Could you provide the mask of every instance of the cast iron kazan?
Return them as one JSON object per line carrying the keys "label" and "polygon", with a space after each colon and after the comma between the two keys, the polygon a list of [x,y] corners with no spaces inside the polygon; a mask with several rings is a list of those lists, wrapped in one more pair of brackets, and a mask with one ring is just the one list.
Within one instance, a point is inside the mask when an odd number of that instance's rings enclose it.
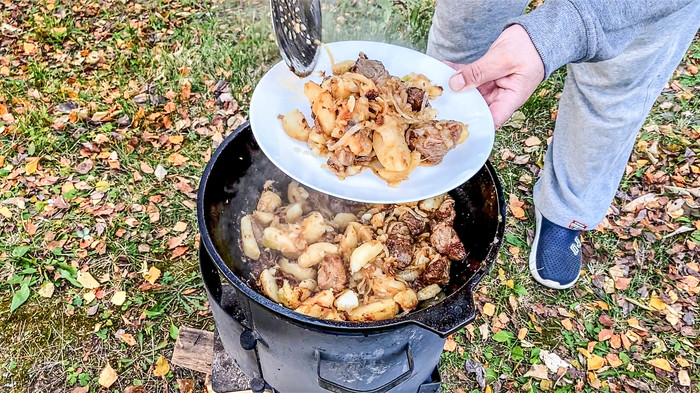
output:
{"label": "cast iron kazan", "polygon": [[[468,254],[467,259],[452,263],[450,282],[444,289],[446,297],[441,301],[392,320],[360,323],[326,321],[299,314],[274,302],[247,285],[249,276],[240,245],[240,217],[254,210],[264,183],[273,179],[282,190],[292,180],[271,163],[258,147],[247,122],[225,139],[213,155],[202,176],[198,197],[198,220],[201,237],[200,264],[216,325],[225,348],[242,370],[253,379],[253,391],[261,391],[265,388],[284,393],[306,393],[321,392],[356,393],[362,392],[423,393],[439,391],[440,384],[434,382],[431,376],[439,360],[445,337],[473,320],[476,314],[472,291],[476,284],[489,270],[496,257],[503,237],[505,208],[501,187],[494,169],[489,162],[470,180],[450,192],[456,203],[455,228]],[[235,306],[224,308],[221,304],[222,282],[220,276],[234,288]]]}

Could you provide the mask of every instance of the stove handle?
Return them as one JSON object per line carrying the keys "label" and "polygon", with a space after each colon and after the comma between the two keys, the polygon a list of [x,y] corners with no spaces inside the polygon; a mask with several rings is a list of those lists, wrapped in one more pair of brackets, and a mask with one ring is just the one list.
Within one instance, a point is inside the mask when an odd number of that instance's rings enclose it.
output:
{"label": "stove handle", "polygon": [[331,381],[321,376],[321,365],[324,360],[324,352],[320,351],[317,351],[317,371],[318,385],[322,388],[334,393],[385,393],[404,382],[412,376],[414,368],[414,362],[410,348],[410,347],[407,343],[405,350],[408,366],[408,370],[397,377],[393,380],[377,388],[369,390],[360,390],[340,385],[339,383]]}

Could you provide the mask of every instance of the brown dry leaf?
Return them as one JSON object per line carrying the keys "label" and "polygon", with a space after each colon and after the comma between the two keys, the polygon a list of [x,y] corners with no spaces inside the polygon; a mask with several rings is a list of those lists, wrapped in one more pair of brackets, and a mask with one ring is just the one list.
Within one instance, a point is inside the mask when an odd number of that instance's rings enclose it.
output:
{"label": "brown dry leaf", "polygon": [[633,317],[634,318],[629,318],[627,321],[628,325],[633,328],[644,331],[647,331],[647,329],[641,326],[639,321],[638,319]]}
{"label": "brown dry leaf", "polygon": [[177,379],[179,393],[193,393],[195,384],[193,380],[191,379]]}
{"label": "brown dry leaf", "polygon": [[565,318],[565,319],[561,321],[563,327],[568,330],[571,331],[573,330],[573,324],[570,318]]}
{"label": "brown dry leaf", "polygon": [[30,42],[26,42],[24,43],[23,44],[23,50],[26,55],[31,55],[34,51],[36,47],[36,45]]}
{"label": "brown dry leaf", "polygon": [[145,173],[148,174],[152,174],[154,173],[154,169],[147,163],[142,161],[141,163],[140,161],[140,170]]}
{"label": "brown dry leaf", "polygon": [[98,382],[102,387],[108,388],[116,381],[118,376],[115,370],[111,367],[108,362],[105,368],[101,372],[99,376]]}
{"label": "brown dry leaf", "polygon": [[678,376],[679,382],[681,386],[686,386],[686,387],[690,386],[691,382],[689,375],[687,370],[680,370],[678,374]]}
{"label": "brown dry leaf", "polygon": [[130,346],[135,346],[137,343],[133,336],[132,335],[128,333],[125,333],[121,335],[120,338],[123,342]]}
{"label": "brown dry leaf", "polygon": [[89,386],[77,386],[72,389],[71,389],[69,393],[88,393],[89,391]]}
{"label": "brown dry leaf", "polygon": [[177,166],[181,166],[185,164],[189,159],[186,157],[178,153],[172,153],[167,159],[170,164]]}
{"label": "brown dry leaf", "polygon": [[174,225],[173,230],[177,232],[183,232],[187,227],[187,223],[180,221]]}
{"label": "brown dry leaf", "polygon": [[0,206],[0,215],[1,215],[8,219],[12,217],[12,213],[6,206],[2,206],[1,208]]}
{"label": "brown dry leaf", "polygon": [[183,255],[187,252],[188,248],[187,246],[182,246],[174,249],[172,255],[171,254],[171,259],[175,259],[178,258]]}
{"label": "brown dry leaf", "polygon": [[537,146],[541,145],[541,141],[538,137],[533,135],[533,136],[528,137],[524,142],[524,144],[528,147]]}
{"label": "brown dry leaf", "polygon": [[601,331],[599,333],[599,341],[604,341],[609,339],[613,336],[614,332],[612,329],[601,329]]}
{"label": "brown dry leaf", "polygon": [[177,145],[182,144],[184,137],[183,135],[172,135],[168,137],[168,141],[169,143]]}
{"label": "brown dry leaf", "polygon": [[100,285],[98,281],[88,272],[84,272],[78,271],[77,277],[76,279],[84,288],[89,289],[94,289],[99,287]]}
{"label": "brown dry leaf", "polygon": [[130,386],[126,388],[125,387],[124,393],[147,393],[147,392],[144,386],[140,385],[141,386]]}
{"label": "brown dry leaf", "polygon": [[625,350],[629,350],[631,347],[631,342],[629,338],[626,334],[622,333],[624,334],[620,334],[621,342],[622,340],[622,345]]}
{"label": "brown dry leaf", "polygon": [[185,232],[178,236],[172,237],[168,239],[167,244],[169,249],[173,249],[181,245],[183,241],[187,238],[188,234],[188,233]]}
{"label": "brown dry leaf", "polygon": [[154,367],[153,373],[155,376],[160,377],[165,376],[170,370],[170,366],[166,358],[161,355],[160,355],[155,364],[155,369]]}
{"label": "brown dry leaf", "polygon": [[491,303],[486,303],[485,305],[484,303],[483,310],[484,314],[490,317],[491,317],[494,315],[495,311],[495,305]]}
{"label": "brown dry leaf", "polygon": [[653,366],[660,369],[670,372],[674,371],[670,364],[666,359],[661,358],[657,358],[648,361],[646,362]]}
{"label": "brown dry leaf", "polygon": [[547,367],[543,364],[533,364],[531,368],[524,376],[525,377],[530,377],[542,380],[548,380],[548,371]]}
{"label": "brown dry leaf", "polygon": [[36,173],[38,168],[38,164],[41,157],[34,157],[29,160],[29,161],[25,166],[25,173],[30,175]]}
{"label": "brown dry leaf", "polygon": [[632,278],[627,278],[621,277],[615,280],[615,288],[618,290],[627,290],[632,280]]}
{"label": "brown dry leaf", "polygon": [[526,336],[528,332],[528,329],[524,327],[520,329],[519,330],[517,336],[517,337],[519,340],[523,340]]}
{"label": "brown dry leaf", "polygon": [[675,359],[676,361],[680,367],[690,367],[690,363],[685,359],[682,357],[678,356],[677,355]]}
{"label": "brown dry leaf", "polygon": [[611,347],[615,349],[619,349],[621,345],[621,339],[619,334],[615,334],[610,337],[610,343]]}
{"label": "brown dry leaf", "polygon": [[161,275],[161,270],[154,266],[151,266],[148,272],[144,273],[143,277],[151,284],[155,284],[155,283]]}
{"label": "brown dry leaf", "polygon": [[49,281],[45,281],[37,292],[39,295],[45,298],[51,298],[53,294],[55,289],[55,285],[51,282]]}
{"label": "brown dry leaf", "polygon": [[592,355],[587,359],[587,370],[591,371],[592,370],[597,370],[603,367],[605,359],[600,356],[594,354],[590,354]]}
{"label": "brown dry leaf", "polygon": [[623,364],[623,363],[617,354],[609,353],[611,354],[607,354],[605,358],[609,365],[615,368],[616,368]]}
{"label": "brown dry leaf", "polygon": [[457,346],[457,344],[452,335],[448,336],[444,344],[443,350],[445,351],[452,352],[456,350]]}
{"label": "brown dry leaf", "polygon": [[603,385],[595,373],[591,372],[587,372],[587,378],[588,382],[593,388],[598,389]]}

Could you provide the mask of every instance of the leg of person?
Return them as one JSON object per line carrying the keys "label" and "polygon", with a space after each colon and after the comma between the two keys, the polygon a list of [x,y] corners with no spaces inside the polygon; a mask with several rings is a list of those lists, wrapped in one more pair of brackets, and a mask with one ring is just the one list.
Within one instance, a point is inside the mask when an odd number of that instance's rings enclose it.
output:
{"label": "leg of person", "polygon": [[509,19],[522,14],[530,0],[438,0],[430,29],[428,40],[427,54],[438,59],[464,64],[470,63],[481,57],[498,37]]}
{"label": "leg of person", "polygon": [[567,65],[567,77],[560,103],[553,138],[545,159],[544,172],[533,190],[537,217],[537,229],[530,259],[530,269],[536,281],[553,288],[569,288],[577,280],[581,267],[579,231],[595,228],[604,217],[618,187],[635,142],[636,136],[653,104],[685,53],[700,25],[700,2],[695,2],[660,20],[644,31],[616,58],[602,62]]}

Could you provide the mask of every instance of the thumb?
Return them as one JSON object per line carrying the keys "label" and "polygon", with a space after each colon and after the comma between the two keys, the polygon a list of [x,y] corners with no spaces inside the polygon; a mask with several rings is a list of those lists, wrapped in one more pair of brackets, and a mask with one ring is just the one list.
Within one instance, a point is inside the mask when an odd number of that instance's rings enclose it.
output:
{"label": "thumb", "polygon": [[498,59],[487,52],[487,54],[473,63],[461,66],[455,74],[450,78],[449,83],[450,88],[455,91],[461,91],[474,88],[508,75],[509,71],[502,62],[499,62]]}

